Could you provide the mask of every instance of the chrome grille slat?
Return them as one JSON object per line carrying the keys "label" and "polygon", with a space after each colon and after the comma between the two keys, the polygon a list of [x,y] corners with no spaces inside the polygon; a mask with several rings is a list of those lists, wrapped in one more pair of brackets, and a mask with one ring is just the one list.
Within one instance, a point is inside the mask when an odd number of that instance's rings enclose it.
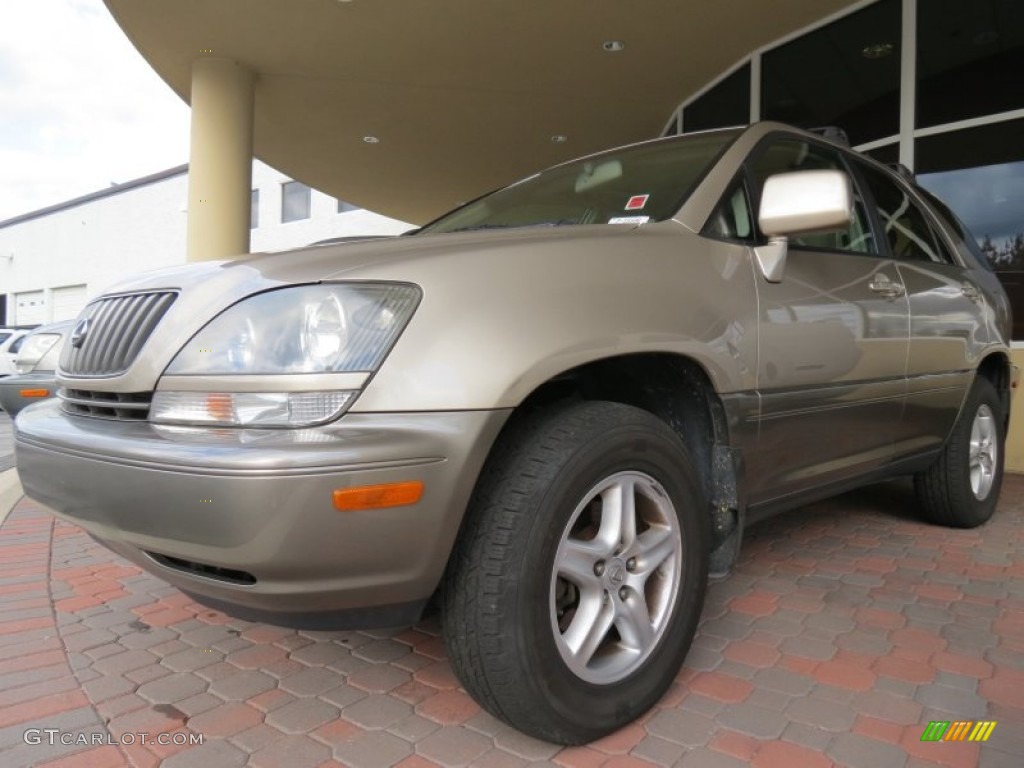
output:
{"label": "chrome grille slat", "polygon": [[88,320],[88,328],[80,347],[66,345],[60,363],[61,370],[70,376],[83,377],[115,376],[126,371],[134,361],[176,297],[176,293],[168,290],[105,297],[91,303],[81,315],[81,320]]}
{"label": "chrome grille slat", "polygon": [[166,296],[154,295],[145,313],[141,316],[141,320],[135,334],[133,334],[127,354],[130,359],[134,360],[164,314],[175,296],[171,294]]}
{"label": "chrome grille slat", "polygon": [[[138,334],[127,334],[122,334],[117,340],[111,353],[114,359],[126,359],[128,351],[131,347],[133,339],[139,338]],[[130,315],[134,315],[136,311],[140,311],[144,314],[150,312],[152,301],[152,297],[135,297],[136,301],[129,305],[125,305],[125,312]],[[143,339],[148,339],[148,333],[147,333]],[[135,355],[131,355],[131,359],[134,359]]]}
{"label": "chrome grille slat", "polygon": [[95,341],[92,345],[84,344],[83,348],[89,350],[83,362],[88,371],[103,367],[103,354],[112,334],[110,330],[116,326],[116,321],[121,314],[118,310],[125,306],[119,302],[104,302],[99,308],[94,319],[95,327],[90,333]]}

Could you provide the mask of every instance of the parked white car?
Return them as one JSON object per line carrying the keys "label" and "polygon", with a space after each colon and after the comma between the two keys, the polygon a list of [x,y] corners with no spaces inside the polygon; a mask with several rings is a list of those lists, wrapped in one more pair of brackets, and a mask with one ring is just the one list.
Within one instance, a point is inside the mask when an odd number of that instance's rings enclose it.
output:
{"label": "parked white car", "polygon": [[9,328],[0,328],[0,377],[12,375],[16,372],[15,361],[24,337],[29,333],[29,329]]}

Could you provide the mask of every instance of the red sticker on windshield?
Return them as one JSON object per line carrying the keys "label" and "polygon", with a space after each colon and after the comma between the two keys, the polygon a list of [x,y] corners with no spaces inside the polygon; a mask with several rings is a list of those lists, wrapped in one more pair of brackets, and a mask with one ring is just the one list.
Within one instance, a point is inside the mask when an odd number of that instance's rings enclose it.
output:
{"label": "red sticker on windshield", "polygon": [[636,195],[629,198],[625,206],[625,210],[642,210],[646,205],[649,198],[649,194],[645,194],[643,195]]}

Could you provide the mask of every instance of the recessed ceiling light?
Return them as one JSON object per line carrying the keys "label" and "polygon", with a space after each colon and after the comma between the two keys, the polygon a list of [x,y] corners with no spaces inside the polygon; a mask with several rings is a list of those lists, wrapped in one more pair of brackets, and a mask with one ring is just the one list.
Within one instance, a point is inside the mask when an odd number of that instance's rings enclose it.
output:
{"label": "recessed ceiling light", "polygon": [[625,47],[625,42],[618,40],[607,40],[602,45],[603,50],[607,52],[621,52]]}
{"label": "recessed ceiling light", "polygon": [[861,51],[863,57],[870,59],[880,59],[892,54],[894,47],[892,43],[879,43],[866,46]]}
{"label": "recessed ceiling light", "polygon": [[568,141],[568,137],[565,135],[554,135],[550,138],[553,143],[564,143]]}
{"label": "recessed ceiling light", "polygon": [[368,135],[363,137],[363,142],[370,144],[376,144],[380,142],[380,140],[377,136]]}

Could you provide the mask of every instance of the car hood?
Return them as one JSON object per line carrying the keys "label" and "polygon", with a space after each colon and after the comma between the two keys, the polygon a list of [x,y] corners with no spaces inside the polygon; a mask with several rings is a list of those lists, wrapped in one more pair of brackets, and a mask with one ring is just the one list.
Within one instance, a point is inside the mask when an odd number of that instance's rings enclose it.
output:
{"label": "car hood", "polygon": [[468,232],[431,235],[401,236],[308,247],[294,250],[255,254],[238,260],[201,262],[135,275],[113,286],[106,294],[152,290],[183,290],[205,285],[230,293],[235,299],[260,291],[289,284],[347,279],[372,279],[374,272],[385,268],[390,274],[395,266],[407,266],[414,272],[440,259],[449,259],[472,253],[486,259],[488,254],[498,254],[525,247],[572,251],[578,246],[584,250],[591,241],[626,237],[637,230],[636,226],[616,226],[600,225]]}
{"label": "car hood", "polygon": [[[316,246],[290,251],[255,255],[235,261],[197,263],[137,275],[112,287],[99,301],[114,294],[172,290],[180,294],[131,367],[122,375],[90,378],[89,388],[104,391],[151,391],[165,368],[186,342],[220,312],[249,295],[290,285],[336,280],[377,280],[410,282],[420,285],[427,294],[433,287],[454,282],[479,286],[488,280],[500,285],[504,274],[522,259],[537,259],[540,253],[547,263],[575,264],[565,274],[583,266],[590,254],[626,251],[621,243],[642,229],[628,225],[602,225],[418,235]],[[58,370],[59,383],[82,388],[81,379]],[[643,229],[668,226],[678,232],[679,224],[647,224]]]}

